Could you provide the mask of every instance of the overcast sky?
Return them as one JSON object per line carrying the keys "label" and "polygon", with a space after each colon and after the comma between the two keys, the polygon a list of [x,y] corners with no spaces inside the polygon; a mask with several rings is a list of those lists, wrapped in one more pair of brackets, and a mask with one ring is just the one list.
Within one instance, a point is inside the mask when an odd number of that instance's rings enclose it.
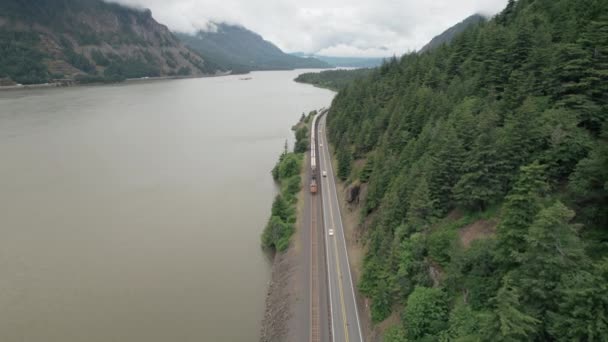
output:
{"label": "overcast sky", "polygon": [[401,55],[406,52],[419,49],[434,36],[474,13],[493,15],[499,12],[506,4],[508,0],[111,0],[120,3],[151,9],[155,19],[175,31],[192,32],[206,28],[209,21],[224,22],[242,25],[258,33],[287,52],[299,51],[334,56],[384,56]]}

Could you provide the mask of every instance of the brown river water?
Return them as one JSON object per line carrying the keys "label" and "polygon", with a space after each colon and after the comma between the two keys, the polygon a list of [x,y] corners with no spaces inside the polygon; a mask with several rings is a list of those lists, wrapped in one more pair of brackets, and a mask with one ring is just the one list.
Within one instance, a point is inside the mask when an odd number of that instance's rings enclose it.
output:
{"label": "brown river water", "polygon": [[291,81],[299,71],[257,72],[244,76],[141,82],[116,85],[0,92],[0,342],[219,341],[257,341],[271,265],[260,247],[260,235],[267,220],[275,188],[269,173],[283,148],[285,139],[292,138],[290,128],[303,112],[329,105],[334,93]]}

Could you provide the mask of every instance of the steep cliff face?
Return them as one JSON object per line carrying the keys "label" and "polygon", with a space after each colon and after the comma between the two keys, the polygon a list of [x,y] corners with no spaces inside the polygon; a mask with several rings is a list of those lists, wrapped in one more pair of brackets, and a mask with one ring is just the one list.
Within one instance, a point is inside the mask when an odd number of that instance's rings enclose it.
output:
{"label": "steep cliff face", "polygon": [[127,78],[162,76],[215,74],[220,68],[205,60],[201,56],[184,45],[163,25],[155,21],[150,11],[129,8],[97,0],[32,0],[28,1],[6,0],[0,3],[0,77],[10,78],[21,83],[40,83],[56,78],[76,78],[94,80],[119,80]]}

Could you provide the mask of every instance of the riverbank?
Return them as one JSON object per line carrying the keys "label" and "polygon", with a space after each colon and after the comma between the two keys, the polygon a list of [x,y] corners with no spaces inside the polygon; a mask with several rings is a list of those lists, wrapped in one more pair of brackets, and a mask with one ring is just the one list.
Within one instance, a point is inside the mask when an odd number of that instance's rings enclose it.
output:
{"label": "riverbank", "polygon": [[228,76],[233,75],[241,75],[241,73],[232,74],[231,72],[225,72],[221,73],[217,73],[212,75],[176,76],[147,77],[127,79],[120,81],[85,81],[73,80],[49,83],[37,84],[30,84],[26,85],[18,84],[14,85],[0,86],[0,91],[23,90],[43,89],[50,88],[59,88],[83,86],[130,83],[152,81],[173,80],[184,79],[207,78]]}
{"label": "riverbank", "polygon": [[[310,226],[310,218],[306,215],[311,211],[306,199],[310,174],[309,155],[307,151],[309,144],[309,133],[313,115],[317,115],[315,110],[307,116],[303,115],[298,123],[291,129],[295,132],[296,140],[293,151],[303,158],[299,165],[299,174],[295,176],[298,180],[298,191],[292,199],[288,199],[294,218],[291,233],[287,245],[281,244],[274,254],[271,276],[266,299],[266,306],[261,331],[260,341],[266,342],[275,341],[298,341],[307,339],[309,326],[308,321],[310,314],[309,309],[310,301],[308,297],[309,289],[306,285],[309,277],[306,261],[310,258],[308,246],[310,242],[307,232],[304,228]],[[278,199],[285,195],[279,194],[273,205],[273,211],[269,225],[276,219]],[[281,157],[276,169],[284,169],[284,161],[290,156],[286,151]],[[264,234],[268,233],[268,225]],[[263,246],[266,244],[263,236]]]}

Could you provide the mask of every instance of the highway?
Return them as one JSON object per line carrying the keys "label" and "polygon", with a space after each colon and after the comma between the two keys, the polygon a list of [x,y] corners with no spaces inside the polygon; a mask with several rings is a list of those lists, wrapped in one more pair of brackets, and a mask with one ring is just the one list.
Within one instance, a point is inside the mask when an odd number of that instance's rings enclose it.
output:
{"label": "highway", "polygon": [[[333,342],[358,342],[363,341],[358,313],[353,281],[351,275],[342,221],[335,182],[334,174],[327,142],[325,129],[326,114],[319,119],[317,130],[317,141],[318,151],[320,191],[322,202],[322,215],[323,225],[322,234],[325,238],[324,244],[326,256],[327,281],[320,286],[328,286],[330,326]],[[334,232],[333,236],[328,235],[331,228]],[[324,170],[328,176],[321,176]]]}

